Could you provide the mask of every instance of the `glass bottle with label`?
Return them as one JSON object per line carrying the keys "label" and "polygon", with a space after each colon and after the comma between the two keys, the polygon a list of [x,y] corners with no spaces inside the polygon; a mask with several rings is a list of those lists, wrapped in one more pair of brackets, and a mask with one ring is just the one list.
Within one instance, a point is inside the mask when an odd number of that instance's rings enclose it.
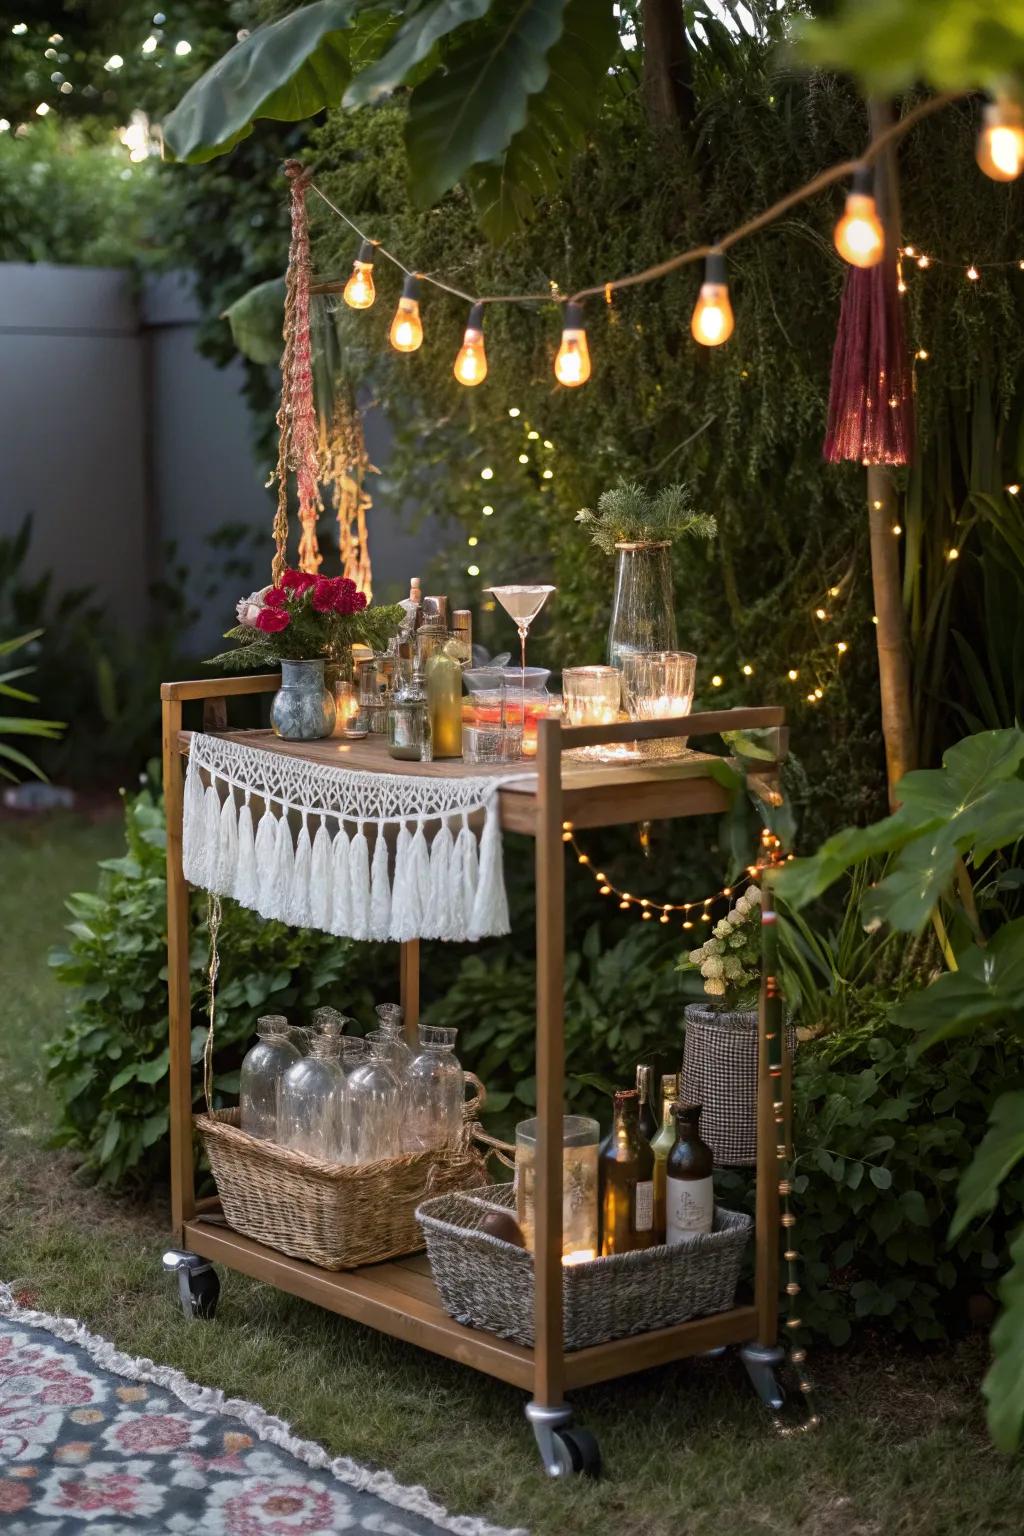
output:
{"label": "glass bottle with label", "polygon": [[664,1074],[661,1079],[661,1127],[651,1143],[654,1159],[654,1228],[659,1244],[665,1241],[667,1225],[666,1208],[666,1176],[667,1160],[675,1143],[676,1128],[673,1110],[679,1094],[679,1079],[677,1074]]}
{"label": "glass bottle with label", "polygon": [[636,1085],[639,1102],[639,1125],[641,1133],[649,1142],[653,1141],[659,1129],[659,1124],[656,1118],[654,1099],[654,1089],[655,1075],[653,1066],[642,1064],[636,1067]]}
{"label": "glass bottle with label", "polygon": [[699,1134],[700,1105],[677,1104],[673,1107],[676,1123],[676,1139],[666,1165],[666,1197],[667,1241],[669,1245],[681,1242],[696,1234],[712,1232],[714,1216],[713,1154]]}
{"label": "glass bottle with label", "polygon": [[614,1098],[614,1113],[612,1130],[601,1145],[599,1164],[601,1199],[601,1255],[616,1254],[649,1247],[654,1244],[653,1153],[649,1143],[640,1133],[638,1096],[635,1089],[616,1091]]}

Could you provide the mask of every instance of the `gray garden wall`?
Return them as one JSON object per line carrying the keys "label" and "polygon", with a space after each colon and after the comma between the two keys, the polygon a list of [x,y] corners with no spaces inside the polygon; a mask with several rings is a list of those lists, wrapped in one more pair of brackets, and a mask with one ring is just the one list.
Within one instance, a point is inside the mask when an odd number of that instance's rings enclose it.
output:
{"label": "gray garden wall", "polygon": [[[211,560],[203,537],[225,522],[244,522],[266,536],[267,559],[252,571],[252,584],[267,580],[273,503],[265,484],[269,467],[254,458],[250,417],[241,391],[242,365],[219,369],[194,349],[198,312],[186,277],[171,275],[148,281],[138,293],[130,273],[113,270],[0,263],[0,533],[11,533],[29,510],[35,519],[29,573],[51,570],[58,589],[85,584],[93,585],[128,631],[138,633],[147,619],[146,584],[162,572],[162,548],[170,540],[192,570]],[[372,516],[371,545],[378,594],[403,584],[424,563],[430,534],[404,535],[398,511],[377,498]],[[387,460],[388,426],[378,414],[365,424],[372,458],[380,466]],[[231,616],[212,613],[191,640],[198,652],[211,647]]]}

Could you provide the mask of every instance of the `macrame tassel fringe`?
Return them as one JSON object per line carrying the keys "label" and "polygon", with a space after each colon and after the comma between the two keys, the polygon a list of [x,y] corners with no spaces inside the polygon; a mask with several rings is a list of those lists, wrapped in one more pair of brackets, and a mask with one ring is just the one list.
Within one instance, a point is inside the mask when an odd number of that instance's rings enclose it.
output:
{"label": "macrame tassel fringe", "polygon": [[220,809],[216,858],[216,865],[210,885],[212,890],[223,896],[231,894],[234,885],[238,854],[238,815],[230,785]]}
{"label": "macrame tassel fringe", "polygon": [[183,871],[186,879],[190,884],[202,888],[206,888],[209,863],[204,839],[205,815],[205,793],[201,772],[194,757],[190,756],[186,777],[183,828]]}
{"label": "macrame tassel fringe", "polygon": [[330,931],[333,888],[332,887],[333,861],[331,839],[326,826],[325,819],[322,815],[312,845],[309,884],[310,925],[321,931]]}
{"label": "macrame tassel fringe", "polygon": [[429,855],[429,896],[421,931],[423,937],[449,940],[453,937],[452,929],[451,875],[454,844],[448,823],[444,819],[440,828],[435,834]]}
{"label": "macrame tassel fringe", "polygon": [[387,844],[384,826],[377,826],[371,873],[370,937],[376,940],[387,940],[390,935],[392,895],[389,877],[389,862]]}
{"label": "macrame tassel fringe", "polygon": [[349,847],[349,867],[351,900],[349,932],[351,937],[362,940],[369,937],[369,916],[371,895],[370,882],[369,851],[363,823],[361,821]]}
{"label": "macrame tassel fringe", "polygon": [[294,861],[285,919],[291,926],[308,927],[311,921],[310,886],[312,846],[308,828],[307,818],[304,814],[294,850]]}
{"label": "macrame tassel fringe", "polygon": [[332,901],[329,931],[336,936],[347,937],[351,931],[351,897],[349,863],[350,845],[346,829],[342,826],[332,842]]}
{"label": "macrame tassel fringe", "polygon": [[412,881],[411,852],[412,836],[404,822],[400,827],[396,841],[390,936],[394,941],[405,942],[416,938],[420,931],[420,916],[419,907]]}
{"label": "macrame tassel fringe", "polygon": [[510,923],[503,874],[498,801],[496,794],[492,794],[486,808],[484,828],[480,844],[479,876],[468,938],[475,940],[485,935],[503,935],[509,932]]}
{"label": "macrame tassel fringe", "polygon": [[268,801],[256,831],[254,853],[254,860],[256,868],[256,896],[255,909],[263,918],[269,918],[272,914],[269,908],[271,876],[273,869],[275,847],[278,829],[277,819]]}
{"label": "macrame tassel fringe", "polygon": [[252,810],[247,796],[238,814],[237,831],[237,854],[232,895],[239,904],[250,909],[255,908],[257,900],[257,875]]}
{"label": "macrame tassel fringe", "polygon": [[477,841],[469,824],[469,816],[463,815],[463,824],[457,843],[457,850],[461,849],[460,863],[462,876],[462,886],[465,921],[463,937],[468,939],[471,931],[479,877],[479,861]]}

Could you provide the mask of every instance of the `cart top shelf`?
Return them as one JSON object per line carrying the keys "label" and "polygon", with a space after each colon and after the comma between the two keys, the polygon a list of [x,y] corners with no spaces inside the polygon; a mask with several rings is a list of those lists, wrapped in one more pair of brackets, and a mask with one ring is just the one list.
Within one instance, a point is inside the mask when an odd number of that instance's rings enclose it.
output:
{"label": "cart top shelf", "polygon": [[[712,776],[711,765],[723,759],[684,748],[681,757],[618,762],[585,761],[566,756],[562,760],[563,815],[582,828],[725,812],[730,802],[729,792]],[[460,760],[439,760],[428,763],[399,762],[389,756],[384,739],[378,735],[351,741],[335,738],[310,742],[288,742],[268,730],[224,731],[212,733],[231,741],[325,765],[365,772],[433,777],[493,777],[502,780],[499,796],[502,827],[529,836],[537,835],[537,771],[532,761],[490,766],[465,764]],[[192,732],[179,733],[179,749],[187,755]]]}

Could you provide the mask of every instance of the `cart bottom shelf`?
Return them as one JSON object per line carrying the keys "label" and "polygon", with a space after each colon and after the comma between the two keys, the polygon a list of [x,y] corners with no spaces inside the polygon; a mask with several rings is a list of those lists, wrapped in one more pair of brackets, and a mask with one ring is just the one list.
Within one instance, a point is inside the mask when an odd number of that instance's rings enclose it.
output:
{"label": "cart bottom shelf", "polygon": [[[425,1254],[334,1273],[292,1258],[221,1225],[198,1218],[184,1223],[183,1245],[206,1258],[270,1284],[348,1318],[529,1391],[534,1385],[534,1350],[457,1323],[443,1310]],[[565,1386],[569,1390],[618,1377],[725,1345],[748,1343],[757,1337],[757,1315],[754,1306],[739,1306],[707,1317],[568,1353],[564,1365]]]}

